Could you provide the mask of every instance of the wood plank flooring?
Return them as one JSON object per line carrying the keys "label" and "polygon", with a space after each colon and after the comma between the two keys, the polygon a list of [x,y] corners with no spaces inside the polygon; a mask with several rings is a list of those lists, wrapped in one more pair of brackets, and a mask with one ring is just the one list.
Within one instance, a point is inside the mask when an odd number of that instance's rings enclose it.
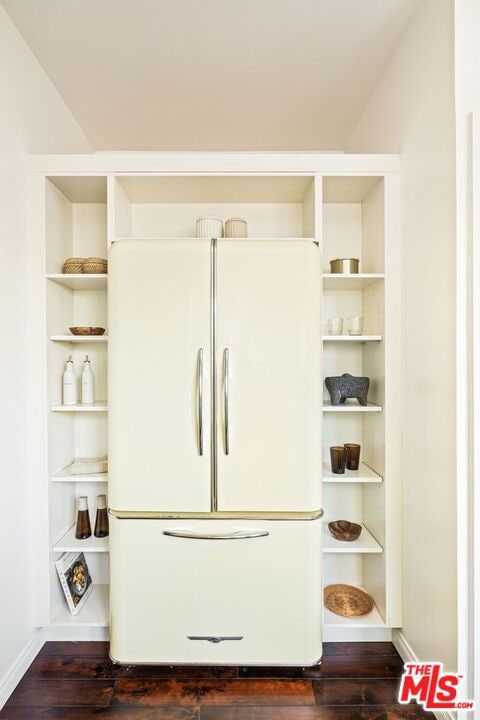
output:
{"label": "wood plank flooring", "polygon": [[392,643],[325,643],[321,668],[210,667],[198,666],[115,666],[108,658],[108,642],[50,642],[45,644],[0,714],[0,720],[87,720],[91,718],[114,720],[411,720],[434,717],[414,704],[403,706],[397,705],[397,691],[403,664]]}

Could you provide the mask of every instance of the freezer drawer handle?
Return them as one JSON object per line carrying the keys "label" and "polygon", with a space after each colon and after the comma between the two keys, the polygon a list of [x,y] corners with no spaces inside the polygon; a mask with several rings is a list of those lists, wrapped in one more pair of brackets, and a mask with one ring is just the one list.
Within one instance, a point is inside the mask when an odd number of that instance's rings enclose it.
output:
{"label": "freezer drawer handle", "polygon": [[198,426],[198,452],[201,457],[203,454],[203,348],[198,349],[197,362],[197,388],[198,396],[197,400]]}
{"label": "freezer drawer handle", "polygon": [[207,641],[212,643],[217,644],[224,641],[238,641],[243,640],[243,636],[187,636],[188,640],[201,641]]}
{"label": "freezer drawer handle", "polygon": [[229,349],[225,347],[223,355],[224,386],[224,450],[226,455],[229,455]]}
{"label": "freezer drawer handle", "polygon": [[211,540],[232,540],[251,539],[269,536],[269,531],[264,530],[252,531],[235,531],[228,533],[208,533],[206,534],[180,530],[164,530],[162,534],[166,536],[188,539]]}

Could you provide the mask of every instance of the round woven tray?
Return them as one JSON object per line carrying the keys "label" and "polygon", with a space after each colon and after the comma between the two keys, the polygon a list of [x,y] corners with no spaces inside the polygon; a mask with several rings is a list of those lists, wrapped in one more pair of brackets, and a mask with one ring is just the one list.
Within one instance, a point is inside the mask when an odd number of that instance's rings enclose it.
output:
{"label": "round woven tray", "polygon": [[374,603],[372,599],[368,594],[353,586],[342,584],[332,584],[324,588],[324,603],[327,608],[336,614],[346,617],[355,617],[367,614],[373,609]]}
{"label": "round woven tray", "polygon": [[63,268],[63,273],[68,274],[75,274],[82,273],[84,264],[84,258],[68,258],[65,262]]}
{"label": "round woven tray", "polygon": [[102,258],[90,257],[86,258],[83,264],[83,272],[87,274],[103,274],[107,272],[107,260]]}
{"label": "round woven tray", "polygon": [[345,541],[349,542],[354,541],[359,537],[362,531],[362,526],[356,523],[344,520],[340,520],[336,521],[328,522],[328,527],[331,534],[334,538],[340,541]]}

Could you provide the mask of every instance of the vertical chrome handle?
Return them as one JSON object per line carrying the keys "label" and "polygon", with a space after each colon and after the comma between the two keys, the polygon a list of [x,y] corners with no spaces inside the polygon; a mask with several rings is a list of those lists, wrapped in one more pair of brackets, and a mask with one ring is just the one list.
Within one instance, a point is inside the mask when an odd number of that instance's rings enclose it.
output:
{"label": "vertical chrome handle", "polygon": [[226,347],[223,354],[224,389],[224,451],[227,456],[229,453],[229,351]]}
{"label": "vertical chrome handle", "polygon": [[201,457],[203,454],[203,348],[199,348],[197,356],[197,415],[198,441],[198,452]]}

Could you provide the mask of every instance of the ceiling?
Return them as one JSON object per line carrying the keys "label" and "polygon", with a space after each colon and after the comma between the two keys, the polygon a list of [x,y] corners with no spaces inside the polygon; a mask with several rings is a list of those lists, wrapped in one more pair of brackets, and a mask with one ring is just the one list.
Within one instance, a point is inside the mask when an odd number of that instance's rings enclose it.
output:
{"label": "ceiling", "polygon": [[419,0],[81,0],[2,0],[5,9],[72,112],[95,150],[342,150],[421,1]]}

